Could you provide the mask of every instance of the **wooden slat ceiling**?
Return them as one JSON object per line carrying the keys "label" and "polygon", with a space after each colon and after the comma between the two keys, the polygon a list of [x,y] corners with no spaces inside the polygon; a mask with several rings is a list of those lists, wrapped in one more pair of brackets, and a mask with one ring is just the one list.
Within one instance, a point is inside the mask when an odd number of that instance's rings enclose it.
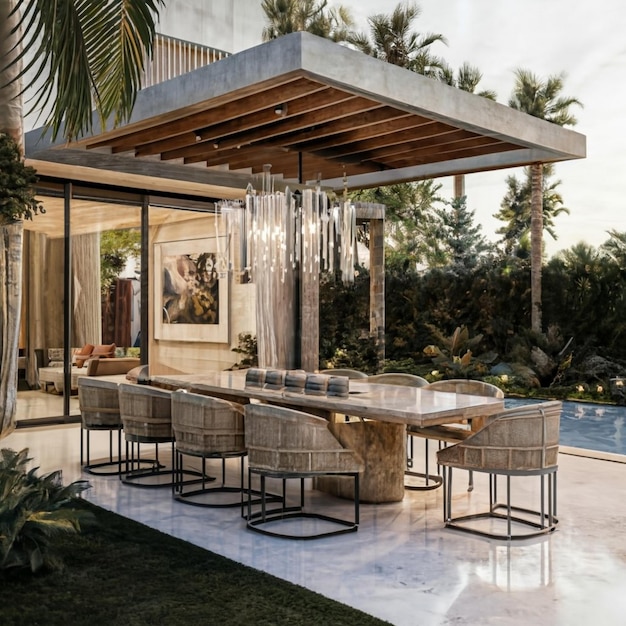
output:
{"label": "wooden slat ceiling", "polygon": [[[274,180],[286,183],[320,184],[329,189],[356,189],[407,181],[585,157],[586,148],[584,136],[378,60],[307,33],[292,33],[139,92],[130,123],[68,144],[46,140],[40,131],[27,135],[27,157],[57,164],[71,177],[77,175],[77,166],[116,176],[119,185],[150,190],[155,185],[170,193],[190,193],[213,198],[218,190],[230,187],[240,194],[269,163]],[[143,184],[132,183],[121,173],[143,178]]]}
{"label": "wooden slat ceiling", "polygon": [[154,121],[150,128],[101,136],[84,144],[87,149],[186,164],[201,164],[211,168],[241,172],[262,173],[264,164],[271,164],[272,175],[299,182],[350,176],[519,149],[518,145],[447,124],[324,84],[310,78],[298,77],[276,86],[269,85],[252,95],[232,93],[230,100],[175,120]]}

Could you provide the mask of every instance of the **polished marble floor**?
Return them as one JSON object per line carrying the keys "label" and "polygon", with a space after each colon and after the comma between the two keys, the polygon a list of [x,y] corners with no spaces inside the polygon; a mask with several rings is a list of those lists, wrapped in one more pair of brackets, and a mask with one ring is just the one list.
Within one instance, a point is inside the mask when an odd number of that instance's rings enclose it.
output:
{"label": "polished marble floor", "polygon": [[[236,509],[202,509],[173,501],[168,489],[142,489],[123,485],[116,477],[97,477],[81,475],[79,459],[80,427],[75,424],[17,429],[0,444],[15,449],[27,448],[43,472],[62,468],[65,482],[84,477],[93,485],[86,496],[99,505],[220,554],[311,589],[400,626],[481,625],[585,626],[589,624],[612,626],[626,623],[626,535],[623,528],[626,517],[626,463],[561,453],[559,461],[559,526],[553,535],[521,544],[489,541],[443,528],[441,491],[409,492],[401,503],[362,506],[359,532],[315,541],[291,541],[258,535],[246,529]],[[459,475],[453,502],[458,511],[483,503],[487,486],[478,475],[475,491],[468,494],[464,477]],[[93,441],[93,454],[103,454],[109,438],[101,432]],[[345,507],[345,502],[312,492],[327,507]]]}
{"label": "polished marble floor", "polygon": [[[39,420],[50,419],[63,415],[64,411],[64,400],[63,396],[50,392],[46,392],[42,390],[29,390],[27,391],[19,391],[17,395],[16,419],[18,424],[22,424]],[[79,419],[80,413],[78,397],[76,394],[69,397],[70,416],[75,416]]]}

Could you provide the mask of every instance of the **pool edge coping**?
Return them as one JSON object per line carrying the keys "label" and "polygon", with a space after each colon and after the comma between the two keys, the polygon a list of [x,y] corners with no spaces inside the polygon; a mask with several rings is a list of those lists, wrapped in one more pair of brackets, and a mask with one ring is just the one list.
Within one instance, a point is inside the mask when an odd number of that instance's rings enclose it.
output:
{"label": "pool edge coping", "polygon": [[569,446],[563,446],[559,445],[559,453],[568,455],[594,459],[619,463],[626,463],[626,455],[612,453]]}

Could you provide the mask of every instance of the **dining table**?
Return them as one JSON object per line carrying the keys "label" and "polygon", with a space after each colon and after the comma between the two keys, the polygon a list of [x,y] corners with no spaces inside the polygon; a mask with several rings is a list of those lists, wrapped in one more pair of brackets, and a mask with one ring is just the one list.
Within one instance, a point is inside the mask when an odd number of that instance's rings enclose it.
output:
{"label": "dining table", "polygon": [[[425,428],[458,423],[497,414],[504,409],[504,399],[474,395],[430,390],[426,387],[419,387],[374,383],[368,383],[366,379],[349,380],[349,390],[345,397],[326,394],[295,393],[284,388],[268,388],[263,385],[251,385],[246,383],[246,369],[198,374],[163,374],[150,376],[150,384],[172,390],[183,389],[189,392],[221,398],[242,404],[257,401],[288,407],[324,417],[329,420],[329,428],[344,446],[353,448],[364,459],[365,469],[361,478],[360,501],[368,503],[397,502],[404,497],[404,474],[406,467],[406,426]],[[342,497],[351,498],[348,482],[326,477],[315,486]]]}

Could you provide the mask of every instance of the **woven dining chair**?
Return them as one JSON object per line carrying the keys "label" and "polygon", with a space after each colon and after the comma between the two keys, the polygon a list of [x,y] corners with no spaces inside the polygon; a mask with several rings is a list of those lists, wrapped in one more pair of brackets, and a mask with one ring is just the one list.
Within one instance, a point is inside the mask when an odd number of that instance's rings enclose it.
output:
{"label": "woven dining chair", "polygon": [[[118,383],[94,377],[79,377],[78,382],[78,396],[81,415],[81,435],[80,458],[81,467],[88,473],[95,475],[120,475],[122,471],[122,446],[121,439],[123,426],[120,413],[118,389]],[[93,462],[90,457],[91,451],[91,431],[107,431],[109,436],[108,459]],[[117,440],[117,453],[114,452],[114,435]]]}
{"label": "woven dining chair", "polygon": [[347,368],[331,368],[318,371],[320,374],[324,374],[338,376],[346,376],[350,379],[364,379],[369,376],[365,373],[358,370]]}
{"label": "woven dining chair", "polygon": [[[120,383],[118,387],[120,411],[126,443],[126,453],[125,470],[121,481],[128,485],[147,487],[158,487],[171,486],[171,468],[167,468],[159,459],[160,445],[165,443],[172,444],[173,436],[171,421],[171,391],[150,386],[127,383]],[[145,459],[141,457],[141,446],[145,444],[154,444],[154,458],[150,467],[144,468]],[[160,477],[167,477],[166,482]]]}
{"label": "woven dining chair", "polygon": [[388,372],[380,374],[372,375],[368,376],[365,382],[377,384],[382,384],[399,385],[417,387],[424,387],[429,385],[429,383],[425,378],[407,373],[399,372]]}
{"label": "woven dining chair", "polygon": [[[171,400],[171,413],[174,438],[173,493],[175,499],[184,503],[202,507],[228,507],[241,506],[243,516],[244,497],[249,491],[244,486],[244,459],[247,455],[245,439],[244,409],[242,405],[213,397],[179,390],[172,393]],[[200,473],[204,478],[190,490],[185,487],[190,483],[184,480],[185,457],[194,457],[200,459],[201,464]],[[239,484],[228,484],[226,480],[226,463],[227,459],[239,459]],[[212,459],[221,460],[221,480],[215,486],[211,486],[215,479],[207,477],[206,461]],[[237,499],[219,494],[239,494]]]}
{"label": "woven dining chair", "polygon": [[[551,401],[507,409],[493,417],[482,429],[472,434],[464,441],[440,450],[437,454],[439,464],[444,466],[444,522],[446,526],[492,539],[523,539],[552,532],[557,526],[557,479],[561,401]],[[489,474],[489,505],[487,510],[455,517],[452,512],[453,496],[453,469],[462,469]],[[512,477],[540,477],[539,506],[531,508],[512,503],[511,481]],[[498,476],[506,477],[506,500],[498,503]],[[495,525],[504,523],[505,531],[499,531]],[[475,522],[488,519],[488,524]]]}
{"label": "woven dining chair", "polygon": [[[331,432],[325,419],[296,410],[265,404],[248,404],[245,409],[246,445],[248,449],[248,481],[251,486],[252,476],[260,476],[260,511],[252,511],[252,496],[248,495],[247,528],[268,535],[292,539],[309,539],[357,531],[359,523],[359,476],[364,467],[361,458],[352,450],[344,448]],[[353,515],[351,519],[324,514],[305,501],[304,481],[308,478],[317,478],[322,476],[344,477],[353,481]],[[277,479],[281,481],[283,502],[280,507],[268,509],[266,479]],[[298,501],[290,506],[287,501],[286,482],[291,479],[299,481]],[[313,525],[298,526],[299,532],[288,532],[294,528],[293,520],[313,520]]]}
{"label": "woven dining chair", "polygon": [[[172,428],[171,405],[171,391],[143,384],[120,383],[118,388],[120,411],[126,443],[125,470],[121,477],[123,484],[148,488],[171,487],[173,483],[174,447],[174,434]],[[212,480],[196,470],[185,470],[184,475],[189,476],[187,484],[194,484],[200,481]],[[170,444],[171,467],[160,461],[160,444]],[[146,444],[154,444],[154,459],[142,458],[141,447]],[[149,467],[144,467],[147,462]]]}
{"label": "woven dining chair", "polygon": [[[415,486],[410,483],[405,484],[406,489],[417,490],[432,489],[441,485],[442,478],[439,472],[435,475],[429,473],[429,440],[436,440],[439,444],[439,448],[446,444],[457,443],[466,439],[472,432],[480,429],[486,422],[486,417],[478,416],[471,419],[471,424],[467,424],[462,421],[457,424],[432,427],[419,427],[409,426],[407,430],[408,437],[407,450],[407,475],[420,477],[425,479],[425,486]],[[467,394],[504,399],[504,392],[495,385],[483,381],[467,379],[450,379],[431,382],[427,388],[433,391]],[[412,469],[413,465],[413,437],[423,438],[425,442],[425,472],[416,472]],[[472,491],[474,487],[473,474],[469,472],[468,491]]]}

